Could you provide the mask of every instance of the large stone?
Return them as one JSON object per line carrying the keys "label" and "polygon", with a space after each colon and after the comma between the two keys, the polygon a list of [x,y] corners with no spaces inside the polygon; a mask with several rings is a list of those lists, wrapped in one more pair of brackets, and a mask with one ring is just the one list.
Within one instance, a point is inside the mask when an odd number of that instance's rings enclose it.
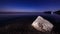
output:
{"label": "large stone", "polygon": [[38,30],[42,32],[51,31],[53,27],[53,24],[47,20],[40,16],[38,16],[34,22],[33,21],[32,26],[37,30]]}

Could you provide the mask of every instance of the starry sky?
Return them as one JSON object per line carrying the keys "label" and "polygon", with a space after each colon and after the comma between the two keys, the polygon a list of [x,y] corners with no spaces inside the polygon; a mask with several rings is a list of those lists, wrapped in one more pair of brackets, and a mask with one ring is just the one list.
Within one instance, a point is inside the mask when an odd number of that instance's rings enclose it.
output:
{"label": "starry sky", "polygon": [[60,0],[0,0],[0,10],[9,11],[15,11],[19,12],[17,11],[22,12],[20,11],[27,12],[38,12],[49,11],[53,11],[60,10]]}

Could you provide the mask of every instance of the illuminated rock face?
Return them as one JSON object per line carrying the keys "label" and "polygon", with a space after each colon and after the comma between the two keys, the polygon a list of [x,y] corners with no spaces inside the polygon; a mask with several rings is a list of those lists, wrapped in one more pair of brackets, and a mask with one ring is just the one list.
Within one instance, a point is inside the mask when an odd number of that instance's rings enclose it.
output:
{"label": "illuminated rock face", "polygon": [[48,21],[40,16],[38,16],[36,20],[32,23],[32,26],[37,30],[41,31],[42,32],[51,31],[53,27],[53,24],[52,24]]}

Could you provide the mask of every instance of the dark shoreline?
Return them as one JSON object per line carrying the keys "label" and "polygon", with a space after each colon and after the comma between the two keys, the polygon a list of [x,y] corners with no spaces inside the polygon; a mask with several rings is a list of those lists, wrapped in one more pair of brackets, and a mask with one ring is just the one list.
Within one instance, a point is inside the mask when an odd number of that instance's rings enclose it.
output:
{"label": "dark shoreline", "polygon": [[[31,27],[28,26],[37,18],[37,16],[41,16],[49,21],[56,26],[54,27],[54,30],[55,32],[60,32],[60,16],[59,15],[55,15],[55,14],[54,15],[51,15],[51,14],[40,13],[38,14],[38,13],[25,13],[25,14],[24,13],[21,13],[21,14],[23,14],[23,15],[19,15],[18,14],[17,15],[15,14],[15,15],[10,14],[12,15],[4,14],[2,15],[2,14],[0,14],[0,30],[2,33],[4,33],[3,31],[5,31],[5,33],[11,32],[11,33],[16,33],[13,31],[22,32],[23,34],[25,34],[25,32],[22,31],[26,31],[27,30],[27,31],[31,31],[31,32],[29,32],[30,33],[33,34],[34,33],[34,34],[37,34],[38,33],[38,31],[36,31],[37,30],[31,29]],[[4,29],[5,28],[5,26],[8,26],[9,25],[9,28],[7,32],[6,29]],[[17,31],[15,26],[17,26]],[[19,28],[19,27],[22,27],[22,29]],[[26,32],[26,34],[27,34],[28,32]],[[11,24],[13,24],[12,26]],[[16,25],[19,24],[19,25]],[[27,14],[25,15],[25,14]],[[16,24],[14,25],[14,24]],[[27,29],[25,30],[25,29]],[[34,32],[32,33],[32,32]],[[35,32],[37,32],[35,33]],[[19,13],[20,14],[20,13]],[[3,27],[3,28],[2,28]],[[2,29],[1,29],[2,28]],[[14,29],[15,29],[15,30]],[[2,31],[1,30],[2,30]],[[40,33],[39,34],[40,34]]]}

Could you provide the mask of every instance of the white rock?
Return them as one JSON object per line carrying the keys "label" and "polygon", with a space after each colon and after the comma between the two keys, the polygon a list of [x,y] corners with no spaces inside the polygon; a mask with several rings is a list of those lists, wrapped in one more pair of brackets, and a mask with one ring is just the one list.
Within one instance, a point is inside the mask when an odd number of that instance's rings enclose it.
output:
{"label": "white rock", "polygon": [[32,23],[32,25],[35,29],[43,32],[50,31],[52,30],[53,26],[54,25],[47,20],[40,16],[38,16],[36,20]]}

